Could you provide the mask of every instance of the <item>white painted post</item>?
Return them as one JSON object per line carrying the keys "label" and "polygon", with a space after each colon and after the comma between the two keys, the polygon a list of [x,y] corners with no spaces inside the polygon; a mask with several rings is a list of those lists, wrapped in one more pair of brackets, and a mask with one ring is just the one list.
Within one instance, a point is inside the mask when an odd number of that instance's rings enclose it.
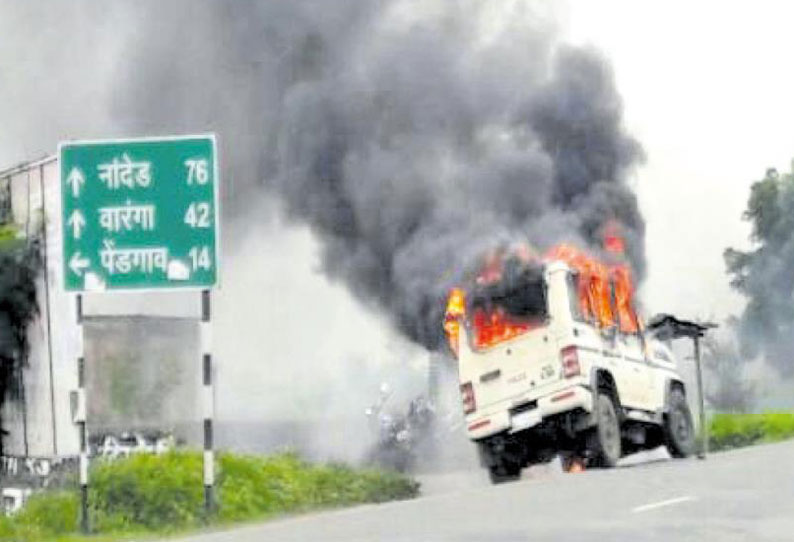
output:
{"label": "white painted post", "polygon": [[213,431],[214,403],[212,349],[210,290],[203,290],[201,296],[201,314],[200,333],[202,356],[203,396],[202,400],[204,409],[203,430],[204,451],[203,468],[205,507],[206,518],[210,518],[213,513],[215,505],[214,490],[215,477],[214,466],[214,454]]}
{"label": "white painted post", "polygon": [[87,406],[85,388],[86,381],[85,373],[83,318],[83,299],[81,294],[76,294],[77,349],[78,386],[77,395],[77,404],[75,419],[79,435],[80,450],[79,459],[79,480],[81,499],[81,508],[80,523],[82,532],[87,535],[90,531],[88,511],[88,476],[89,458],[88,435],[86,422],[87,414]]}

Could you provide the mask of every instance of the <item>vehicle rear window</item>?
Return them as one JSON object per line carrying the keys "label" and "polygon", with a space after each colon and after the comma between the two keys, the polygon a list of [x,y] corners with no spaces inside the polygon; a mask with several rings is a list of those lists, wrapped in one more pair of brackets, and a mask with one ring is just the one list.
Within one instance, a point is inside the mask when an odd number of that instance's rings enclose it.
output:
{"label": "vehicle rear window", "polygon": [[474,347],[486,347],[520,334],[543,323],[548,315],[545,283],[542,266],[519,261],[518,259],[509,259],[505,264],[499,280],[485,284],[478,284],[470,292],[467,312],[469,325],[473,332]]}

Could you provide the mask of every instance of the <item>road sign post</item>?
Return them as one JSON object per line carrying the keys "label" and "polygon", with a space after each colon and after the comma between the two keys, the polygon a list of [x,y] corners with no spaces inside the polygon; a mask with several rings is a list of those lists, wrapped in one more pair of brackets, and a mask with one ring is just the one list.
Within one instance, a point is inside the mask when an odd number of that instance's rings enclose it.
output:
{"label": "road sign post", "polygon": [[[219,228],[218,167],[214,135],[196,136],[118,140],[66,142],[59,146],[62,212],[64,289],[76,293],[79,342],[82,346],[82,296],[84,292],[147,291],[193,289],[201,292],[201,358],[204,396],[204,485],[207,516],[214,511],[214,460],[212,430],[214,407],[211,348],[210,291],[217,284],[219,273]],[[78,360],[80,384],[78,392],[83,408],[78,424],[81,444],[80,464],[81,522],[84,532],[88,532],[88,441],[85,414],[85,364],[81,346]]]}
{"label": "road sign post", "polygon": [[88,483],[89,447],[86,417],[86,411],[87,403],[85,389],[86,378],[85,369],[83,321],[83,303],[82,294],[76,294],[76,320],[78,341],[77,342],[77,359],[78,381],[77,399],[75,421],[77,425],[79,441],[79,475],[80,497],[80,525],[82,534],[89,534],[90,530],[88,502]]}
{"label": "road sign post", "polygon": [[204,482],[205,514],[206,518],[210,518],[214,512],[215,506],[215,473],[213,425],[214,413],[214,385],[212,355],[211,312],[211,298],[209,289],[201,292],[201,318],[200,329],[202,360],[203,406],[204,410],[203,433],[204,457],[203,461],[204,469],[203,478]]}

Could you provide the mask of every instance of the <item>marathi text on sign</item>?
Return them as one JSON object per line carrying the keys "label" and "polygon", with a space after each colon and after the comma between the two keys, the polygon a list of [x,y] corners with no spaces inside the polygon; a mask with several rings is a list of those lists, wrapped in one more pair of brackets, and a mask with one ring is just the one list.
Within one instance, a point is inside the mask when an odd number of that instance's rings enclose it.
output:
{"label": "marathi text on sign", "polygon": [[168,257],[168,247],[122,248],[116,248],[113,240],[103,240],[103,247],[100,251],[101,264],[111,276],[117,273],[125,274],[135,271],[146,274],[151,274],[157,269],[167,273]]}
{"label": "marathi text on sign", "polygon": [[98,209],[99,215],[99,223],[102,228],[109,232],[131,231],[138,227],[142,230],[149,231],[153,230],[155,226],[155,206],[150,204],[134,205],[128,200],[125,205],[104,207]]}
{"label": "marathi text on sign", "polygon": [[124,186],[133,190],[137,186],[147,188],[151,182],[151,162],[133,162],[127,153],[123,153],[121,159],[114,157],[112,162],[99,164],[97,168],[99,172],[99,177],[109,190],[116,190]]}

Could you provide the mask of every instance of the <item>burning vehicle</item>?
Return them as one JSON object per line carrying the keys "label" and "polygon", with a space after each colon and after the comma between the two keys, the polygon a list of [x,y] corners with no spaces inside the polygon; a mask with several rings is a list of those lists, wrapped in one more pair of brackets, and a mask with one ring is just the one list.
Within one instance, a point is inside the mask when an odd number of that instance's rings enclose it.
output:
{"label": "burning vehicle", "polygon": [[603,261],[572,245],[556,245],[542,255],[525,246],[494,250],[466,286],[450,291],[444,325],[449,345],[456,356],[467,434],[477,445],[481,461],[495,484],[519,478],[522,468],[551,460],[554,456],[581,457],[588,466],[613,467],[624,454],[665,445],[673,457],[686,457],[694,451],[694,432],[684,381],[678,372],[673,354],[667,346],[646,333],[635,308],[631,269],[622,258],[622,241],[617,237],[607,235]]}

